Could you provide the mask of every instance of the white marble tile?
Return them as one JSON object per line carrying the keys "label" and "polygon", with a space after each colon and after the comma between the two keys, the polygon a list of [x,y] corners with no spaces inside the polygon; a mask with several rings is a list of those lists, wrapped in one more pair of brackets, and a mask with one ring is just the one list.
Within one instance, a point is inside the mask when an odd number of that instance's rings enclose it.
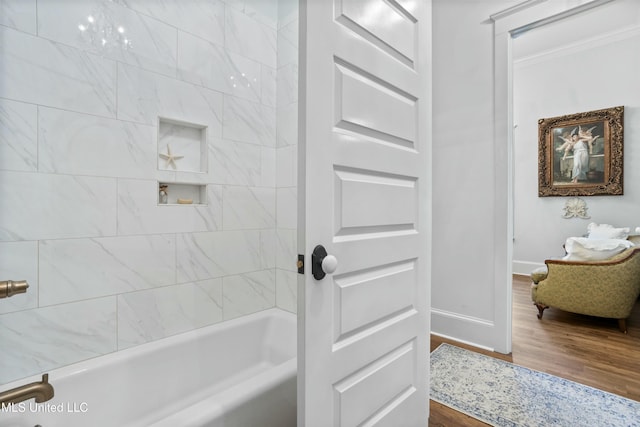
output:
{"label": "white marble tile", "polygon": [[36,0],[0,0],[0,24],[9,27],[33,34],[36,34],[36,23],[37,19],[36,14]]}
{"label": "white marble tile", "polygon": [[261,98],[262,77],[260,64],[243,56],[226,51],[222,45],[215,44],[181,31],[178,38],[178,44],[180,53],[178,63],[178,76],[183,80],[239,97],[258,102]]}
{"label": "white marble tile", "polygon": [[145,236],[110,237],[102,238],[80,239],[44,240],[39,243],[40,306],[50,305],[112,295],[121,293],[167,285],[175,283],[175,239],[173,235],[151,235]]}
{"label": "white marble tile", "polygon": [[225,23],[225,47],[231,51],[248,57],[272,68],[276,68],[277,64],[276,52],[277,44],[277,34],[276,29],[263,24],[247,15],[231,8],[226,8]]}
{"label": "white marble tile", "polygon": [[27,242],[8,242],[0,243],[0,280],[13,280],[15,281],[26,280],[29,286],[26,293],[15,295],[7,299],[3,299],[0,305],[0,314],[12,312],[36,307],[38,302],[38,248],[36,240]]}
{"label": "white marble tile", "polygon": [[270,147],[262,147],[261,156],[261,173],[260,186],[268,187],[273,188],[276,186],[276,155],[277,149]]}
{"label": "white marble tile", "polygon": [[210,173],[216,178],[218,182],[225,184],[257,186],[261,184],[261,154],[263,147],[257,145],[226,140],[215,140],[210,147]]}
{"label": "white marble tile", "polygon": [[[215,179],[215,175],[209,172],[199,172],[181,171],[180,170],[173,172],[176,178],[172,179],[165,179],[161,182],[174,183],[187,183],[190,185],[206,185],[209,183],[213,183],[218,184],[219,180]],[[200,197],[199,195],[194,198],[194,202]],[[170,173],[168,171],[159,171],[163,172]]]}
{"label": "white marble tile", "polygon": [[287,25],[294,20],[297,20],[299,15],[299,0],[278,0],[278,23],[279,29]]}
{"label": "white marble tile", "polygon": [[157,172],[156,157],[156,128],[152,126],[122,121],[43,107],[39,107],[39,144],[38,148],[39,170],[43,172],[114,177],[145,178],[155,177]]}
{"label": "white marble tile", "polygon": [[275,108],[266,106],[237,98],[225,95],[224,109],[223,132],[224,138],[236,141],[274,147],[276,143],[276,112]]}
{"label": "white marble tile", "polygon": [[[158,170],[154,173],[159,182],[175,182],[178,180],[178,176],[184,176],[189,178],[181,181],[184,182],[192,182],[196,183],[197,181],[193,176],[199,176],[204,174],[197,174],[186,172],[180,173],[179,171],[167,170]],[[208,182],[208,178],[204,178],[204,182]]]}
{"label": "white marble tile", "polygon": [[227,76],[228,81],[231,85],[229,92],[233,96],[246,99],[260,103],[264,76],[261,70],[262,66],[257,62],[239,54],[227,52],[228,63]]}
{"label": "white marble tile", "polygon": [[298,36],[299,27],[297,18],[279,29],[277,35],[277,63],[279,68],[289,64],[298,64],[299,45]]}
{"label": "white marble tile", "polygon": [[239,11],[243,13],[245,5],[245,0],[224,0],[227,6],[234,9]]}
{"label": "white marble tile", "polygon": [[271,188],[230,186],[225,186],[223,192],[223,222],[225,230],[254,229],[271,228],[275,227],[276,213],[276,204],[275,189]]}
{"label": "white marble tile", "polygon": [[172,0],[117,0],[118,2],[144,14],[155,18],[161,21],[169,24],[179,29],[193,34],[217,44],[224,45],[224,3],[218,0],[196,1]]}
{"label": "white marble tile", "polygon": [[4,79],[0,87],[0,97],[32,103],[115,118],[116,106],[116,62],[71,47],[0,26],[0,71]]}
{"label": "white marble tile", "polygon": [[259,257],[262,268],[276,268],[277,247],[278,246],[276,228],[271,229],[266,229],[260,230],[260,246]]}
{"label": "white marble tile", "polygon": [[277,188],[277,228],[293,229],[297,229],[297,215],[298,211],[297,200],[297,188],[295,187]]}
{"label": "white marble tile", "polygon": [[244,7],[244,13],[255,20],[272,28],[277,30],[278,20],[278,1],[276,0],[267,1],[263,0],[245,0]]}
{"label": "white marble tile", "polygon": [[36,171],[38,162],[37,151],[37,108],[35,105],[16,102],[4,99],[0,99],[0,170],[31,171]]}
{"label": "white marble tile", "polygon": [[171,286],[155,289],[123,294],[118,296],[118,349],[122,349],[213,324],[222,320],[222,308],[223,304],[222,291],[222,279],[213,279],[204,281]]}
{"label": "white marble tile", "polygon": [[222,95],[218,92],[178,80],[163,76],[123,64],[118,64],[118,118],[136,122],[157,125],[159,117],[207,126],[209,134],[213,137],[221,135],[222,103]]}
{"label": "white marble tile", "polygon": [[265,243],[261,230],[250,230],[246,231],[232,231],[201,233],[185,233],[177,236],[177,282],[184,282],[202,280],[260,270],[273,267],[262,252]]}
{"label": "white marble tile", "polygon": [[279,107],[288,105],[298,101],[298,68],[297,64],[288,64],[278,69],[277,76],[277,104]]}
{"label": "white marble tile", "polygon": [[241,275],[231,276],[223,278],[223,292],[224,304],[223,306],[224,318],[226,320],[249,314],[275,306],[276,287],[275,282],[275,269],[246,273]]}
{"label": "white marble tile", "polygon": [[209,231],[214,231],[221,228],[222,220],[222,188],[215,185],[206,185],[207,205],[158,205],[158,181],[128,180],[123,179],[118,182],[118,235],[171,233]]}
{"label": "white marble tile", "polygon": [[298,276],[297,272],[287,271],[279,269],[276,269],[276,303],[277,307],[297,314],[297,284]]}
{"label": "white marble tile", "polygon": [[286,229],[276,229],[277,238],[276,259],[276,266],[277,268],[289,271],[297,271],[296,265],[297,257],[297,234],[296,230]]}
{"label": "white marble tile", "polygon": [[182,31],[178,32],[178,49],[180,53],[178,60],[178,77],[188,82],[200,85],[223,92],[230,93],[230,87],[228,69],[229,68],[227,55],[222,44],[211,43],[211,42]]}
{"label": "white marble tile", "polygon": [[262,65],[262,81],[261,104],[272,107],[276,107],[277,103],[277,74],[275,70],[267,66]]}
{"label": "white marble tile", "polygon": [[17,172],[0,172],[0,199],[3,205],[12,208],[4,209],[0,219],[0,241],[31,240],[82,237],[96,237],[115,234],[116,222],[116,183],[115,179],[48,174],[40,174]]}
{"label": "white marble tile", "polygon": [[38,36],[82,49],[115,60],[167,75],[176,76],[176,36],[177,30],[173,27],[143,15],[110,0],[86,0],[84,1],[44,1],[38,3]]}
{"label": "white marble tile", "polygon": [[298,103],[294,102],[277,109],[277,142],[276,140],[277,147],[282,147],[294,145],[297,145],[298,139]]}
{"label": "white marble tile", "polygon": [[5,383],[94,357],[100,356],[116,350],[116,297],[109,297],[18,312],[0,315],[0,341],[2,345],[2,357],[0,357],[0,383]]}
{"label": "white marble tile", "polygon": [[276,160],[277,158],[276,167],[276,185],[278,188],[283,187],[292,187],[297,185],[296,165],[297,163],[297,147],[292,145],[276,149]]}

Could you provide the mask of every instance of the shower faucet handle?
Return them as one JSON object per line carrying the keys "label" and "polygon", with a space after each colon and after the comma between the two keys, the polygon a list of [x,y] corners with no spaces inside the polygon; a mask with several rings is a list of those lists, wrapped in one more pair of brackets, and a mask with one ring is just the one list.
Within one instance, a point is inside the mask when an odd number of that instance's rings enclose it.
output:
{"label": "shower faucet handle", "polygon": [[6,281],[0,281],[0,299],[10,297],[14,295],[22,293],[26,293],[27,289],[29,286],[27,282],[23,280],[21,281],[16,281],[8,280]]}

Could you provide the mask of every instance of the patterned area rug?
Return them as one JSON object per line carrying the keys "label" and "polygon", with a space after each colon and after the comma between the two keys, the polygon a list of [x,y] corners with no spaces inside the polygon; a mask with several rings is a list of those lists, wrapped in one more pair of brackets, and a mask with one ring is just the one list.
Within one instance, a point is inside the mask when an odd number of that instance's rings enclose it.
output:
{"label": "patterned area rug", "polygon": [[450,345],[442,343],[431,355],[431,399],[494,426],[540,426],[603,427],[608,426],[623,427],[640,426],[640,403],[626,398],[564,379]]}

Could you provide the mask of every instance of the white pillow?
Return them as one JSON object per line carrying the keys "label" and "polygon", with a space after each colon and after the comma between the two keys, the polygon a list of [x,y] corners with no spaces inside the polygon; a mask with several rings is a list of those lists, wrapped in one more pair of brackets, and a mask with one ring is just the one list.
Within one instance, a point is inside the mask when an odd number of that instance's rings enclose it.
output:
{"label": "white pillow", "polygon": [[607,259],[621,252],[630,247],[634,246],[633,242],[623,239],[593,239],[578,237],[568,237],[565,243],[565,248],[567,255],[562,259],[573,261],[579,261],[602,260]]}
{"label": "white pillow", "polygon": [[587,228],[588,228],[588,237],[591,239],[625,239],[629,236],[630,229],[629,227],[623,228],[615,228],[611,225],[607,224],[602,224],[590,223]]}

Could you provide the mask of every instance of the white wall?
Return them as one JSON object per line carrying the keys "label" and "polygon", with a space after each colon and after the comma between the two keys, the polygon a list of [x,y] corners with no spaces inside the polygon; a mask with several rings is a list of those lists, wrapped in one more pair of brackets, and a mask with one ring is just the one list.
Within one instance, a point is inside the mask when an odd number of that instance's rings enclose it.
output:
{"label": "white wall", "polygon": [[[69,2],[10,0],[0,4],[0,279],[27,279],[31,286],[26,294],[0,301],[0,384],[9,381],[202,326],[278,305],[291,310],[295,296],[278,295],[277,278],[294,269],[286,244],[278,244],[283,230],[295,229],[295,201],[289,191],[296,179],[281,178],[293,174],[293,164],[283,173],[281,150],[295,141],[283,143],[276,135],[276,111],[295,102],[278,103],[295,75],[295,67],[282,68],[275,50],[279,46],[277,3],[258,0],[194,2],[132,0]],[[208,165],[202,173],[182,172],[167,171],[158,157],[158,116],[206,126]],[[133,50],[103,48],[82,37],[77,25],[102,12],[108,20],[123,26],[133,43]],[[209,203],[202,206],[158,206],[158,181],[205,184]],[[245,72],[245,85],[233,86],[230,76]]]}
{"label": "white wall", "polygon": [[[549,258],[563,255],[562,245],[567,237],[585,235],[588,222],[605,223],[634,228],[640,225],[640,170],[635,166],[640,159],[640,63],[640,23],[637,19],[640,5],[635,1],[622,0],[528,33],[514,40],[513,49],[518,59],[514,65],[514,120],[516,125],[514,151],[515,156],[514,183],[514,272],[526,274]],[[563,209],[568,197],[538,197],[538,137],[538,119],[613,107],[621,105],[625,107],[624,130],[624,195],[581,197],[588,205],[589,219],[562,219]],[[579,32],[581,36],[578,40],[571,35]]]}
{"label": "white wall", "polygon": [[[506,31],[588,3],[582,0],[529,3],[517,1],[494,1],[438,0],[433,3],[434,33],[434,98],[434,164],[432,310],[432,332],[493,349],[508,331],[498,330],[496,321],[501,321],[499,310],[510,310],[508,302],[499,294],[509,279],[501,276],[508,270],[501,265],[506,243],[500,239],[508,236],[504,201],[511,196],[504,184],[507,159],[501,156],[507,152],[506,141],[508,92]],[[632,146],[637,134],[635,115],[637,82],[614,84],[615,80],[637,74],[637,52],[621,48],[633,63],[624,71],[610,55],[616,51],[599,52],[595,68],[606,67],[611,78],[604,79],[586,70],[592,66],[593,57],[583,58],[578,73],[574,65],[560,70],[555,62],[545,65],[543,84],[532,79],[526,83],[530,111],[542,103],[549,108],[544,114],[538,110],[529,122],[517,116],[518,131],[531,136],[516,147],[515,174],[524,174],[531,185],[527,190],[515,189],[517,223],[526,228],[527,235],[514,231],[519,249],[546,246],[535,255],[517,253],[515,258],[525,262],[525,270],[549,256],[561,255],[561,246],[567,235],[581,234],[589,221],[560,219],[564,202],[559,198],[537,198],[537,119],[625,104],[625,197],[588,197],[592,220],[637,227],[637,197],[633,186],[635,171],[631,172],[637,154]],[[597,21],[596,28],[609,21],[620,28],[637,19],[638,12],[627,12]],[[556,77],[565,72],[582,85],[568,90]],[[530,201],[535,205],[519,208],[519,199],[531,193]],[[562,225],[564,230],[571,224],[572,229],[561,233],[548,227],[548,223]],[[628,6],[638,2],[630,0],[621,0],[608,4]],[[548,44],[557,45],[557,35],[547,37]],[[500,42],[499,51],[493,51],[494,35]],[[527,142],[533,152],[517,151]],[[558,93],[569,93],[564,101],[556,101]],[[524,210],[531,216],[523,220],[519,215]],[[496,14],[496,31],[489,17]],[[519,4],[527,4],[524,8],[509,9]],[[593,10],[602,13],[605,5]],[[498,63],[505,67],[498,69],[493,66]],[[520,245],[526,236],[529,243]],[[563,26],[561,34],[570,30]],[[526,132],[526,124],[534,126]],[[584,80],[579,73],[587,73]]]}
{"label": "white wall", "polygon": [[514,1],[492,1],[436,0],[433,4],[433,109],[434,115],[433,126],[433,250],[432,293],[432,332],[493,348],[497,338],[494,328],[495,306],[495,288],[496,276],[503,273],[494,271],[495,255],[495,220],[496,212],[493,102],[494,32],[489,16],[512,5]]}

